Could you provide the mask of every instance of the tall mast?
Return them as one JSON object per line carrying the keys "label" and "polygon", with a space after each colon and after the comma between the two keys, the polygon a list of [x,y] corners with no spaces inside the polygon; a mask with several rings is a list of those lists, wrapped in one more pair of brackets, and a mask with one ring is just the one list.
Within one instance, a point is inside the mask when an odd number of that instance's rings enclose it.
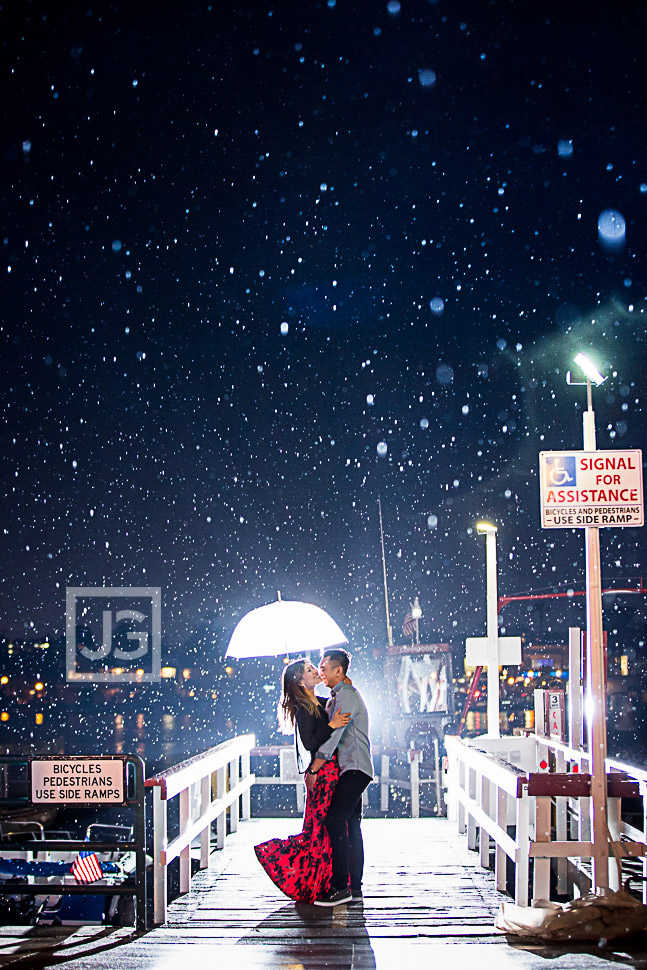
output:
{"label": "tall mast", "polygon": [[381,547],[383,571],[384,590],[387,630],[388,645],[393,647],[393,634],[390,619],[388,591],[385,551],[381,503],[381,501],[378,496],[378,504],[380,528]]}

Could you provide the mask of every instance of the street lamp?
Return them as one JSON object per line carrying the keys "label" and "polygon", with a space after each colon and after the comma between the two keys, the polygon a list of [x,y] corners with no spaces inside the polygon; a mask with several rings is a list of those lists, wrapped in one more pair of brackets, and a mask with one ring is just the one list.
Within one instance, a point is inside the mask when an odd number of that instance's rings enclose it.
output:
{"label": "street lamp", "polygon": [[488,736],[497,738],[500,736],[499,712],[498,617],[497,605],[498,601],[496,539],[497,527],[489,522],[481,521],[475,524],[477,532],[486,536],[486,605],[487,627],[487,714]]}
{"label": "street lamp", "polygon": [[419,644],[419,620],[422,616],[422,611],[417,594],[416,594],[413,604],[410,604],[411,616],[415,623],[416,637],[416,644]]}
{"label": "street lamp", "polygon": [[[588,741],[591,777],[591,795],[593,810],[593,884],[596,889],[605,889],[609,887],[607,796],[606,761],[607,746],[605,680],[602,620],[602,596],[599,527],[588,525],[585,529],[587,647],[587,674],[590,715],[588,719]],[[592,403],[592,385],[600,386],[606,379],[588,357],[579,352],[574,359],[586,378],[587,396],[587,409],[583,415],[583,449],[588,452],[597,450],[596,442],[595,419]],[[567,383],[577,383],[570,380],[568,372]]]}

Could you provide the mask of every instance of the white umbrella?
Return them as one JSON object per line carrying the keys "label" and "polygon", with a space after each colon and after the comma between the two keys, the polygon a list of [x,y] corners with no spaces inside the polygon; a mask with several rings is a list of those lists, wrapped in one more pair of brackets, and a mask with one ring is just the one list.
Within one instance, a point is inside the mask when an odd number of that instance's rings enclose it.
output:
{"label": "white umbrella", "polygon": [[288,653],[302,653],[322,650],[349,642],[338,625],[324,610],[312,604],[299,601],[282,601],[279,594],[279,601],[252,610],[239,621],[233,633],[225,656],[237,659],[284,655]]}

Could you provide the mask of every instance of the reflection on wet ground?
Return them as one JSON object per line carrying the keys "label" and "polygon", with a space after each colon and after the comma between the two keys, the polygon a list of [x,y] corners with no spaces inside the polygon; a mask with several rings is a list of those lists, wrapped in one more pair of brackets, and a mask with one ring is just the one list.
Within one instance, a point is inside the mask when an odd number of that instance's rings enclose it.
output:
{"label": "reflection on wet ground", "polygon": [[348,904],[330,911],[288,903],[257,864],[252,846],[274,835],[283,836],[295,831],[299,823],[294,819],[256,819],[241,825],[222,852],[214,854],[212,868],[195,875],[190,892],[171,904],[167,925],[138,936],[103,928],[5,928],[0,931],[0,967],[14,964],[31,968],[59,967],[80,970],[174,970],[193,970],[345,970],[431,970],[442,961],[442,970],[464,970],[471,965],[481,970],[535,970],[554,967],[563,970],[607,970],[618,965],[647,970],[645,938],[615,947],[550,947],[516,943],[494,931],[493,920],[502,896],[494,888],[492,875],[478,868],[478,854],[469,852],[452,823],[443,819],[401,820],[370,819],[364,822],[367,862],[364,905]]}

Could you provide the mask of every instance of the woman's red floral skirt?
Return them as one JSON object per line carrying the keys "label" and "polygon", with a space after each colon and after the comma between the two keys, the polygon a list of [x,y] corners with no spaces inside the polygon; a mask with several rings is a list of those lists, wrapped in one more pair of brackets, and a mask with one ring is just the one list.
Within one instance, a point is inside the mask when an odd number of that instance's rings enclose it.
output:
{"label": "woman's red floral skirt", "polygon": [[273,839],[254,847],[258,860],[276,886],[289,897],[298,902],[311,903],[329,890],[331,877],[331,846],[324,820],[339,776],[337,761],[334,759],[325,763],[319,771],[317,783],[313,791],[308,791],[302,832],[286,839]]}

